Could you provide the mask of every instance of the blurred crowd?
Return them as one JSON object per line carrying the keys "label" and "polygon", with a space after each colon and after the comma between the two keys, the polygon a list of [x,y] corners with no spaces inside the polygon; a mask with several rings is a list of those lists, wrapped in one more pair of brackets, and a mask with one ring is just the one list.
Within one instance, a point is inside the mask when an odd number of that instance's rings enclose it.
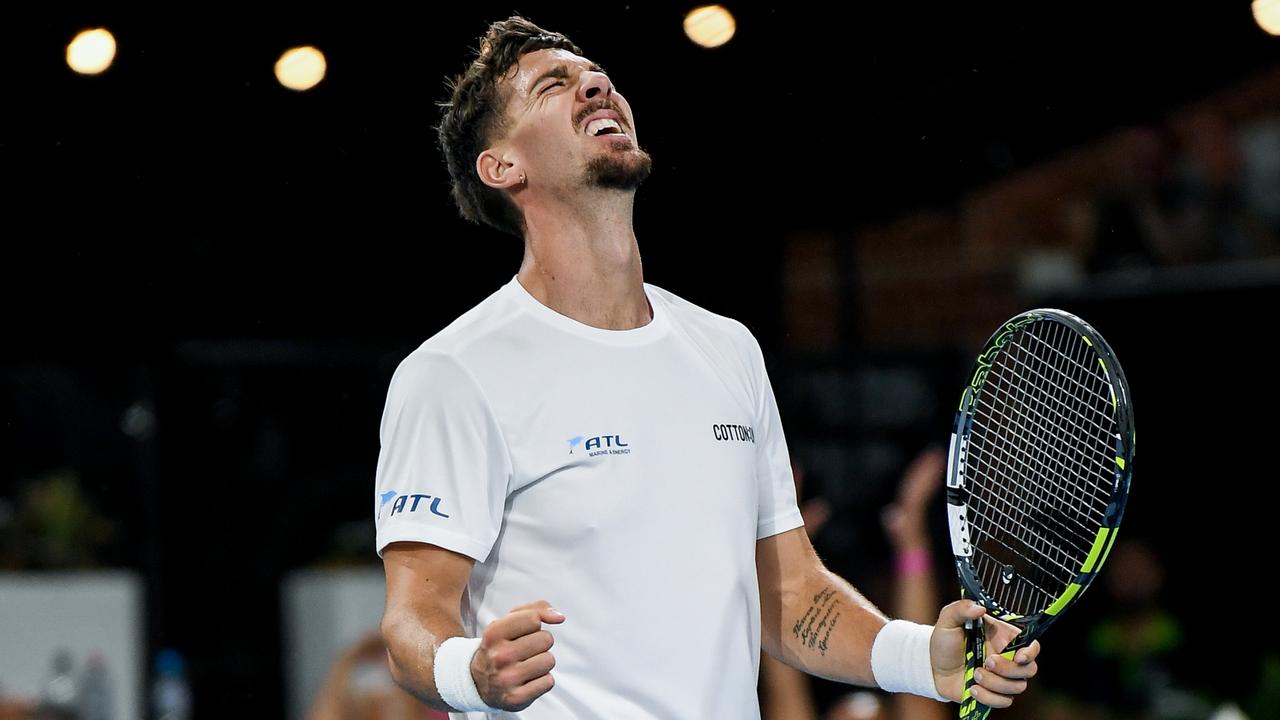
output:
{"label": "blurred crowd", "polygon": [[[956,313],[963,304],[1002,308],[1003,296],[991,294],[1009,268],[995,264],[1001,242],[1023,249],[1019,280],[1026,295],[1087,285],[1089,278],[1230,265],[1236,278],[1248,276],[1244,266],[1280,256],[1280,116],[1273,111],[1242,111],[1228,103],[1204,103],[1155,122],[1133,125],[1067,159],[993,189],[944,219],[911,217],[894,229],[864,235],[862,264],[877,271],[864,279],[861,327],[873,344],[878,333],[917,331],[916,340],[956,339]],[[1001,718],[1116,720],[1222,720],[1280,718],[1280,650],[1267,648],[1259,665],[1238,670],[1245,681],[1226,688],[1201,671],[1204,664],[1222,662],[1223,652],[1197,653],[1195,618],[1179,616],[1166,597],[1166,563],[1156,539],[1126,534],[1115,546],[1096,596],[1046,637],[1042,679]],[[824,559],[847,566],[862,563],[865,595],[892,616],[931,624],[939,607],[959,595],[942,530],[947,527],[939,493],[946,458],[934,447],[894,470],[895,488],[876,529],[847,512],[849,502],[833,494],[864,479],[796,460],[793,467],[807,529]],[[0,487],[0,571],[13,573],[142,565],[122,549],[119,521],[101,508],[103,501],[73,469],[56,468],[32,475],[6,477]],[[762,657],[760,686],[763,720],[940,720],[956,709],[919,698],[832,686]],[[309,707],[308,720],[422,718],[428,711],[391,682],[381,639],[372,633],[339,653]],[[0,676],[0,720],[107,720],[110,672],[100,655],[31,657],[48,675],[38,696],[15,697]],[[182,655],[157,650],[148,682],[151,717],[184,720],[199,706],[200,688],[188,684]],[[373,559],[370,525],[363,522],[341,544],[364,564]],[[784,409],[790,440],[799,449],[810,427],[800,411]],[[851,547],[890,549],[888,564],[841,555]],[[946,274],[929,275],[918,248],[926,249]],[[882,533],[878,541],[844,542],[853,533]],[[992,326],[985,316],[966,319],[984,335]],[[955,297],[997,300],[961,304]],[[933,310],[913,315],[912,302]]]}
{"label": "blurred crowd", "polygon": [[1203,107],[1173,118],[1169,123],[1134,126],[1118,134],[1108,150],[1107,174],[1096,196],[1083,205],[1085,229],[1093,236],[1085,267],[1089,272],[1123,269],[1248,260],[1276,255],[1280,248],[1280,117],[1266,116],[1237,123],[1214,107]]}

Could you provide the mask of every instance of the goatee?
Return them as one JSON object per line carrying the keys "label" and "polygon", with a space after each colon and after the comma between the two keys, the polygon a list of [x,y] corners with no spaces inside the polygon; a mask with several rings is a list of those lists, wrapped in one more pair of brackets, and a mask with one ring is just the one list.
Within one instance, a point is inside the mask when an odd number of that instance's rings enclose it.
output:
{"label": "goatee", "polygon": [[586,181],[588,186],[622,190],[635,190],[650,175],[652,168],[652,158],[642,149],[628,146],[591,159],[586,168]]}

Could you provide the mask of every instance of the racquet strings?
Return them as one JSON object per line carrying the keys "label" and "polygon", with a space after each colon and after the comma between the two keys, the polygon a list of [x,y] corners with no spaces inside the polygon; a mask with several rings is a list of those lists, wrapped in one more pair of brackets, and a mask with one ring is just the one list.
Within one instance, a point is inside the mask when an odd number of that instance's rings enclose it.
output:
{"label": "racquet strings", "polygon": [[998,353],[977,396],[965,461],[966,484],[970,491],[968,510],[975,573],[987,596],[1009,612],[1025,616],[1042,611],[1060,597],[1077,576],[1092,547],[1113,493],[1117,425],[1113,386],[1096,353],[1082,336],[1061,323],[1038,321],[1013,334]]}

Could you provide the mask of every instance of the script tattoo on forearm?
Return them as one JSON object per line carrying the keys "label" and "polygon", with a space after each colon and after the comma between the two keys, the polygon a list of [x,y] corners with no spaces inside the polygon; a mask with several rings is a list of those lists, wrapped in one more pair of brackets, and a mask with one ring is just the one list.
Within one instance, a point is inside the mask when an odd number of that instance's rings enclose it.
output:
{"label": "script tattoo on forearm", "polygon": [[828,648],[828,640],[841,614],[839,601],[836,597],[836,590],[831,586],[813,596],[812,603],[800,619],[796,621],[792,628],[793,636],[799,640],[802,646],[812,649],[817,649],[824,657]]}

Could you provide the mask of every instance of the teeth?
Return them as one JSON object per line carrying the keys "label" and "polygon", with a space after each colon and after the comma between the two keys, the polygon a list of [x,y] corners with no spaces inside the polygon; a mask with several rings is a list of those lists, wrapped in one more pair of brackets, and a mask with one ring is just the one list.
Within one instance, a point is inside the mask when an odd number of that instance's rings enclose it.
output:
{"label": "teeth", "polygon": [[598,136],[604,129],[611,128],[621,132],[621,128],[618,122],[612,119],[603,118],[595,120],[589,123],[586,128],[587,133],[593,136]]}

